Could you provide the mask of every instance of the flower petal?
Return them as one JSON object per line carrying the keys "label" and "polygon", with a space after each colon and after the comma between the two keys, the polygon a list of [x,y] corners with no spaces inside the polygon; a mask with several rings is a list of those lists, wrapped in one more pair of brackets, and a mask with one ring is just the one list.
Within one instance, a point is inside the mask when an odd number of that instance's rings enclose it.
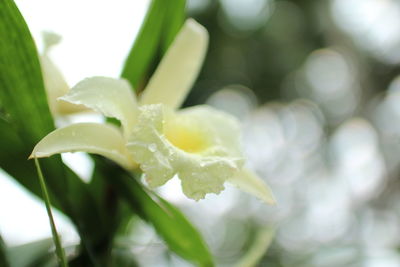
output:
{"label": "flower petal", "polygon": [[[138,122],[135,126],[127,146],[128,150],[132,155],[135,161],[139,163],[141,168],[146,175],[146,179],[150,187],[155,187],[163,185],[176,174],[181,180],[184,194],[189,198],[197,200],[204,198],[207,193],[218,193],[224,189],[223,183],[232,176],[240,169],[243,162],[242,158],[234,157],[227,155],[221,156],[221,151],[212,147],[203,153],[188,153],[173,145],[167,138],[164,132],[164,126],[168,112],[161,104],[156,105],[146,105],[141,107]],[[168,115],[173,116],[173,113]]]}
{"label": "flower petal", "polygon": [[127,152],[124,139],[118,129],[110,125],[91,123],[77,123],[66,127],[57,129],[46,136],[36,145],[29,158],[35,158],[48,157],[55,154],[67,152],[82,151],[101,155],[110,159],[116,162],[125,168],[130,169],[136,165],[131,159]]}
{"label": "flower petal", "polygon": [[251,194],[269,204],[275,204],[276,202],[274,197],[270,189],[266,183],[260,178],[255,174],[249,170],[245,168],[238,172],[227,181],[240,189],[245,192]]}
{"label": "flower petal", "polygon": [[140,104],[155,104],[162,103],[174,109],[179,107],[186,97],[198,75],[206,53],[208,42],[208,34],[205,28],[192,19],[188,19],[185,23],[168,50],[149,82],[141,97]]}
{"label": "flower petal", "polygon": [[237,172],[238,168],[241,164],[242,160],[224,157],[205,157],[189,155],[181,155],[180,162],[181,160],[178,176],[181,180],[183,193],[189,198],[196,200],[204,199],[207,193],[212,193],[218,194],[225,189],[224,183]]}
{"label": "flower petal", "polygon": [[60,42],[62,38],[59,34],[52,32],[48,31],[44,31],[43,33],[42,31],[42,37],[44,44],[44,54],[47,54],[50,49],[60,43]]}
{"label": "flower petal", "polygon": [[116,118],[121,121],[124,131],[125,136],[128,136],[136,120],[137,108],[136,99],[128,82],[124,80],[105,77],[93,77],[82,80],[69,91],[69,93],[59,99],[72,103],[84,105],[107,116]]}
{"label": "flower petal", "polygon": [[127,145],[128,150],[131,154],[136,162],[140,164],[140,167],[145,174],[147,182],[151,188],[157,187],[164,184],[175,175],[176,171],[173,166],[173,161],[172,156],[175,151],[171,148],[162,134],[163,128],[163,111],[161,105],[147,105],[140,107],[140,111],[138,121],[133,130],[132,134],[129,139]]}
{"label": "flower petal", "polygon": [[57,97],[58,98],[64,95],[69,91],[69,87],[60,71],[54,63],[51,58],[49,54],[50,48],[58,43],[61,37],[53,33],[44,33],[43,37],[45,44],[45,49],[43,54],[41,55],[40,60],[45,86],[49,107],[53,115],[58,114],[66,114],[80,111],[84,110],[84,107],[75,105],[69,103],[57,101]]}
{"label": "flower petal", "polygon": [[[237,119],[229,114],[206,105],[199,105],[179,110],[174,117],[180,121],[186,121],[190,123],[192,128],[200,128],[204,135],[207,135],[211,142],[214,150],[211,154],[218,155],[216,149],[218,149],[221,156],[242,157],[240,142],[240,124]],[[169,122],[165,127],[169,128]],[[175,126],[173,122],[171,126]]]}

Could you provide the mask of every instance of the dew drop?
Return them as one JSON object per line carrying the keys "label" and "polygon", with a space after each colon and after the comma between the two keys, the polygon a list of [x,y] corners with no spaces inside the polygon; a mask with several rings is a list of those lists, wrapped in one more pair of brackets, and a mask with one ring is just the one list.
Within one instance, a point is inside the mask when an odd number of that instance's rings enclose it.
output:
{"label": "dew drop", "polygon": [[150,144],[148,147],[149,151],[154,152],[157,150],[157,145],[153,143],[154,144]]}

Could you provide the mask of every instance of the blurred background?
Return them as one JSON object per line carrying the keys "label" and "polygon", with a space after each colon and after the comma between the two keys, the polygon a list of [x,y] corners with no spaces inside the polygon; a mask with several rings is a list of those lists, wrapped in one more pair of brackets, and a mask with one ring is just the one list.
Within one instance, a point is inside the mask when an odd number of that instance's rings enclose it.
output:
{"label": "blurred background", "polygon": [[[208,104],[231,113],[243,121],[243,142],[249,165],[270,185],[279,203],[275,206],[267,206],[233,188],[228,188],[219,196],[211,196],[197,203],[183,197],[176,179],[160,189],[160,194],[179,206],[200,229],[216,258],[219,266],[247,266],[260,259],[259,266],[284,267],[320,266],[325,267],[348,266],[385,267],[400,266],[400,123],[400,46],[400,2],[395,0],[189,0],[188,5],[188,16],[194,17],[210,31],[210,47],[202,72],[185,105]],[[86,76],[101,75],[117,77],[147,8],[149,1],[116,1],[112,3],[104,1],[37,1],[34,6],[30,1],[18,0],[18,4],[41,48],[40,32],[44,30],[56,31],[64,37],[62,43],[54,49],[52,56],[63,71],[71,86]],[[50,234],[44,209],[32,198],[21,204],[21,215],[8,214],[4,202],[9,188],[18,188],[2,176],[0,213],[0,231],[8,243],[17,244]],[[187,266],[184,262],[169,253],[150,227],[140,222],[132,222],[132,238],[126,244],[144,266]],[[29,205],[37,206],[37,217],[29,228],[15,223],[17,216],[33,216],[25,213]],[[65,242],[76,242],[77,237],[66,218],[57,216]],[[63,156],[66,161],[85,159],[85,154]],[[82,171],[82,176],[91,171],[89,163]],[[27,194],[21,191],[21,200]]]}

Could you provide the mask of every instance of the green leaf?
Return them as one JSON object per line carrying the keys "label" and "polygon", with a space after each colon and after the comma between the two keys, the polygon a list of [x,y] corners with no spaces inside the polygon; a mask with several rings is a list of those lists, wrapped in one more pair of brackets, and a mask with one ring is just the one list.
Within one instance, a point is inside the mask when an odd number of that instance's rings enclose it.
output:
{"label": "green leaf", "polygon": [[201,266],[213,266],[212,257],[205,243],[197,230],[178,209],[157,195],[148,191],[134,178],[126,174],[119,174],[112,177],[113,180],[120,192],[125,198],[130,205],[133,211],[137,214],[144,220],[152,224],[158,233],[166,242],[170,249],[182,257]]}
{"label": "green leaf", "polygon": [[7,256],[6,246],[5,245],[0,235],[0,266],[2,266],[6,267],[10,266],[9,263]]}
{"label": "green leaf", "polygon": [[[40,67],[35,46],[28,29],[20,13],[12,0],[5,0],[0,2],[0,49],[0,101],[5,114],[5,119],[1,123],[1,134],[11,141],[15,147],[4,145],[11,150],[7,154],[1,151],[3,157],[17,156],[18,152],[29,152],[35,143],[54,128],[52,119],[48,109]],[[23,170],[11,170],[13,169],[11,160],[16,161],[21,157],[16,157],[7,162],[11,165],[1,163],[1,166],[7,171],[23,172]],[[65,176],[57,177],[58,182],[61,186],[65,186]],[[28,153],[24,155],[24,161],[26,161]],[[33,172],[27,178],[27,179],[35,173]]]}
{"label": "green leaf", "polygon": [[148,11],[138,35],[133,45],[125,62],[121,76],[129,81],[134,88],[138,88],[156,55],[161,36],[161,32],[163,23],[163,19],[165,15],[166,3],[169,1],[161,0],[152,0]]}
{"label": "green leaf", "polygon": [[20,13],[12,0],[3,0],[0,4],[0,71],[1,75],[0,80],[0,95],[2,106],[9,115],[9,119],[13,124],[14,129],[20,134],[27,138],[26,143],[36,142],[46,134],[53,129],[53,123],[48,108],[40,66],[35,46],[29,31]]}
{"label": "green leaf", "polygon": [[112,262],[111,266],[126,267],[134,267],[139,266],[134,257],[130,247],[126,248],[116,246],[113,248],[112,255]]}
{"label": "green leaf", "polygon": [[163,53],[165,53],[179,31],[185,21],[186,15],[185,11],[186,7],[186,0],[169,0],[168,4],[165,18],[163,34],[163,40],[162,47]]}
{"label": "green leaf", "polygon": [[[34,146],[41,138],[55,128],[48,108],[40,66],[35,45],[25,22],[12,0],[1,0],[0,5],[0,100],[1,105],[0,132],[0,167],[12,176],[29,190],[41,197],[39,185],[35,176],[34,162],[26,160]],[[53,204],[69,216],[75,224],[87,249],[89,254],[95,254],[99,250],[103,250],[112,238],[108,234],[107,227],[103,224],[105,215],[102,216],[90,190],[88,186],[83,182],[69,169],[62,164],[61,157],[57,156],[42,161],[44,174],[47,178],[50,196]]]}

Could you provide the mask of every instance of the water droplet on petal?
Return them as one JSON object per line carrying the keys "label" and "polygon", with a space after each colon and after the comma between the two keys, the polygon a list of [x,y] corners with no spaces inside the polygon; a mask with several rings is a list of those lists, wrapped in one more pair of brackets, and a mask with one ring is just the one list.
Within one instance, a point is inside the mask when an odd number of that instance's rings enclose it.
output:
{"label": "water droplet on petal", "polygon": [[157,150],[157,145],[153,143],[154,144],[150,144],[148,147],[149,151],[154,152]]}

